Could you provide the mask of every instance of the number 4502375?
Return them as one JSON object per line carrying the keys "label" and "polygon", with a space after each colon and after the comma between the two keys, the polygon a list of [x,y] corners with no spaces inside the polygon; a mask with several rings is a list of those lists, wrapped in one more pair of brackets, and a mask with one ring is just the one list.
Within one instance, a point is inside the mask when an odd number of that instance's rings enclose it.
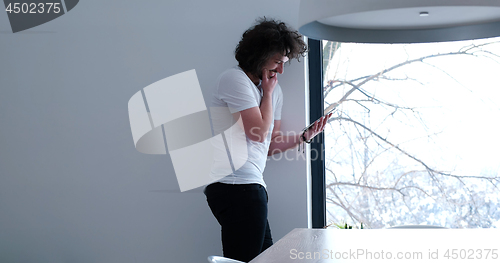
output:
{"label": "number 4502375", "polygon": [[11,13],[22,13],[26,14],[31,13],[31,14],[42,13],[60,13],[61,11],[60,4],[62,3],[37,3],[39,4],[33,3],[9,3],[9,4],[6,9],[6,12]]}
{"label": "number 4502375", "polygon": [[444,255],[445,258],[450,259],[498,259],[499,257],[498,250],[496,249],[447,249]]}

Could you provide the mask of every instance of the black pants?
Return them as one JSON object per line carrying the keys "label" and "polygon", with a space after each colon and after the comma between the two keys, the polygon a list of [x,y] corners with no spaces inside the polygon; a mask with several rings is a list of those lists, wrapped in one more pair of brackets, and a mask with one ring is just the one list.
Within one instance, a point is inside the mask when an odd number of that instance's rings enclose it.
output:
{"label": "black pants", "polygon": [[212,212],[221,226],[222,241],[224,258],[226,257],[246,262],[251,260],[273,244],[270,228],[267,218],[268,210],[267,206],[268,200],[266,189],[262,186],[258,184],[252,184],[236,185],[219,183],[215,183],[206,187],[204,192],[207,198],[208,204]]}

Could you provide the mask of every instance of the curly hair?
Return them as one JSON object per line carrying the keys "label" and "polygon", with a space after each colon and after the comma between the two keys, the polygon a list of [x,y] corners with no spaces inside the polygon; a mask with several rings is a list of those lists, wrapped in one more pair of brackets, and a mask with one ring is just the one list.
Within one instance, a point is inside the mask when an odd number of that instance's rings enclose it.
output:
{"label": "curly hair", "polygon": [[290,61],[293,59],[300,61],[300,57],[304,57],[307,53],[307,46],[299,32],[288,27],[285,23],[278,20],[270,19],[269,20],[264,17],[257,20],[257,24],[253,26],[243,33],[242,37],[235,50],[235,57],[238,62],[240,67],[246,72],[257,76],[261,76],[261,70],[265,63],[277,53],[283,54],[288,57]]}

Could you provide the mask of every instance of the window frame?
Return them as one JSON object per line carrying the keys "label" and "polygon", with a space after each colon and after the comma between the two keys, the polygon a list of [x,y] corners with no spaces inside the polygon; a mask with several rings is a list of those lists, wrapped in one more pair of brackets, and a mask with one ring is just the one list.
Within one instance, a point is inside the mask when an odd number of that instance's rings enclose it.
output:
{"label": "window frame", "polygon": [[[319,133],[310,145],[310,149],[311,153],[317,153],[310,158],[311,180],[311,224],[312,228],[324,228],[326,225],[326,183],[325,156],[324,133]],[[324,106],[322,59],[322,40],[308,39],[308,45],[309,49],[308,58],[309,92],[309,114],[310,120],[315,120],[323,116]]]}

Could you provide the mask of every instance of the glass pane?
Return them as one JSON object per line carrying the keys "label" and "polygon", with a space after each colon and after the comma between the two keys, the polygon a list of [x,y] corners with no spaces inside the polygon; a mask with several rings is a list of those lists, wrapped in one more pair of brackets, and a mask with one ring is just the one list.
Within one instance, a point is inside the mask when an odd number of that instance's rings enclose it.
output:
{"label": "glass pane", "polygon": [[345,223],[375,228],[414,224],[436,225],[454,228],[500,227],[500,113],[500,85],[498,79],[500,72],[500,37],[482,40],[417,44],[370,44],[342,43],[323,41],[324,83],[325,112],[336,109],[325,131],[326,148],[327,222],[332,223]]}

